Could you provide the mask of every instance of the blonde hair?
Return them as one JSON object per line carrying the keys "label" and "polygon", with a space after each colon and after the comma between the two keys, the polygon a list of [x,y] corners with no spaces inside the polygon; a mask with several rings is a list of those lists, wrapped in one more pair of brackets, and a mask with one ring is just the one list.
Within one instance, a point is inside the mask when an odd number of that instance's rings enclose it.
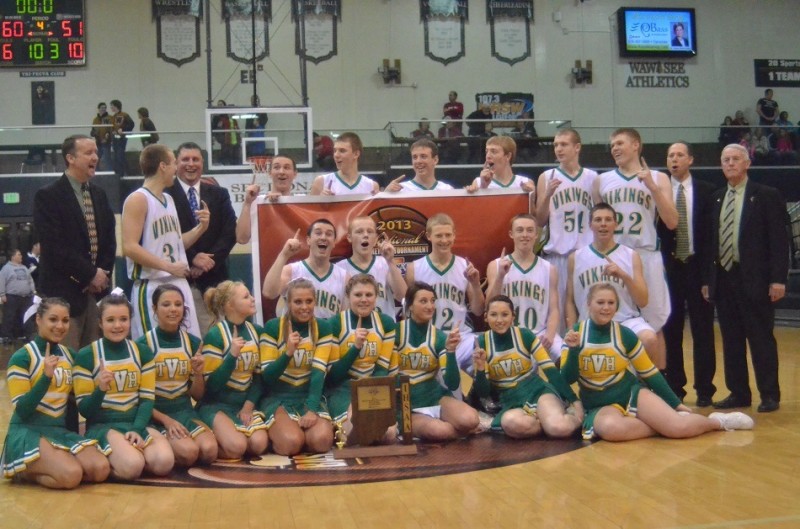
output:
{"label": "blonde hair", "polygon": [[203,298],[205,304],[209,311],[213,316],[212,326],[224,319],[224,309],[233,296],[235,289],[239,286],[247,287],[240,281],[235,281],[227,280],[220,283],[215,287],[211,287],[204,293]]}
{"label": "blonde hair", "polygon": [[599,283],[592,285],[589,289],[587,297],[587,305],[592,301],[596,294],[602,291],[608,291],[613,293],[616,301],[617,307],[619,307],[619,296],[617,290],[609,283],[603,282],[605,283]]}
{"label": "blonde hair", "polygon": [[515,140],[508,136],[500,135],[498,136],[493,136],[488,139],[486,143],[487,146],[492,145],[497,145],[503,149],[504,153],[512,155],[510,157],[509,163],[513,164],[516,158],[517,146]]}
{"label": "blonde hair", "polygon": [[452,226],[455,231],[455,225],[453,219],[448,215],[444,213],[437,213],[429,218],[426,223],[426,233],[431,233],[433,228],[440,225],[447,225]]}
{"label": "blonde hair", "polygon": [[[288,341],[289,328],[289,324],[291,317],[291,301],[294,290],[309,289],[316,302],[316,291],[314,286],[308,279],[297,279],[289,283],[287,287],[286,298],[288,308],[286,315],[281,318],[280,325],[284,341]],[[316,349],[316,340],[318,332],[316,317],[312,314],[311,320],[309,322],[309,338],[311,341],[312,349]]]}

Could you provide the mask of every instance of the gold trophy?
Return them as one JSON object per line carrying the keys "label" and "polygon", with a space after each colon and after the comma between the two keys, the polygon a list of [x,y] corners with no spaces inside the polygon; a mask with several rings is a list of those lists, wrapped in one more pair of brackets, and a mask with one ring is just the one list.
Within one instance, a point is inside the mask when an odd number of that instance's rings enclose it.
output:
{"label": "gold trophy", "polygon": [[347,434],[344,427],[344,419],[335,422],[335,433],[336,445],[340,450],[346,445],[347,441]]}

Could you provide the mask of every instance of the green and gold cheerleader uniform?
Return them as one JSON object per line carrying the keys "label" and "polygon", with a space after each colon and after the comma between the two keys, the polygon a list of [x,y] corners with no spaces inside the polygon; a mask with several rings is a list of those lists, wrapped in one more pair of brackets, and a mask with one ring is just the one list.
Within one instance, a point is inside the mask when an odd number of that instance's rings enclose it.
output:
{"label": "green and gold cheerleader uniform", "polygon": [[[38,336],[11,355],[7,371],[7,382],[13,408],[0,462],[5,477],[10,478],[26,470],[28,465],[39,459],[40,440],[43,438],[55,448],[76,454],[88,446],[98,445],[96,440],[84,438],[66,428],[66,415],[67,401],[73,387],[73,376],[74,356],[67,347],[47,342]],[[44,361],[48,345],[51,354],[60,358],[51,378],[44,375]]]}
{"label": "green and gold cheerleader uniform", "polygon": [[[256,431],[267,428],[260,413],[255,412],[249,425],[245,425],[237,415],[247,401],[257,404],[261,394],[261,386],[258,376],[260,369],[259,338],[260,330],[253,324],[246,321],[237,325],[226,320],[218,323],[209,330],[203,342],[203,355],[205,360],[204,375],[206,382],[205,393],[197,408],[201,421],[211,426],[217,413],[221,412],[232,420],[237,430],[249,437]],[[230,346],[233,336],[233,327],[245,342],[237,359],[230,354]]]}
{"label": "green and gold cheerleader uniform", "polygon": [[331,346],[331,335],[327,321],[315,317],[314,324],[291,321],[293,331],[299,332],[301,340],[291,358],[286,355],[286,324],[285,320],[289,315],[267,321],[260,342],[262,360],[261,368],[264,385],[264,396],[258,408],[265,414],[268,427],[274,423],[276,410],[282,406],[292,420],[298,420],[308,411],[316,413],[325,420],[331,418],[322,405],[322,391],[327,370]]}
{"label": "green and gold cheerleader uniform", "polygon": [[[155,409],[182,424],[189,432],[193,439],[203,432],[211,429],[201,421],[192,404],[189,391],[192,374],[191,359],[200,346],[200,339],[184,330],[169,332],[157,327],[138,339],[136,343],[150,348],[154,354],[155,384]],[[168,434],[164,426],[153,421],[151,425],[165,435]]]}
{"label": "green and gold cheerleader uniform", "polygon": [[[446,335],[430,323],[419,324],[409,318],[398,323],[392,365],[396,365],[398,374],[410,376],[410,398],[412,410],[437,406],[442,397],[449,396],[460,386],[460,375],[459,368],[454,351],[445,351]],[[446,387],[443,387],[437,379],[440,369],[444,370],[443,380]]]}
{"label": "green and gold cheerleader uniform", "polygon": [[606,325],[598,325],[590,319],[577,324],[574,329],[580,334],[579,346],[569,348],[565,346],[561,369],[563,378],[570,384],[578,380],[580,397],[586,411],[583,427],[583,437],[588,440],[594,437],[593,422],[599,410],[606,406],[613,406],[626,415],[636,416],[640,384],[643,383],[674,409],[682,403],[670,388],[664,378],[648,357],[643,346],[633,331],[613,321]]}
{"label": "green and gold cheerleader uniform", "polygon": [[[120,342],[111,342],[104,337],[79,350],[74,373],[74,390],[80,413],[87,419],[86,436],[97,440],[103,453],[109,454],[111,449],[107,436],[108,431],[113,429],[123,434],[133,431],[140,435],[146,447],[153,439],[145,428],[150,422],[154,401],[155,377],[152,351],[145,345],[138,345],[133,341],[126,339]],[[95,379],[102,365],[114,374],[108,391],[104,392],[95,385]]]}
{"label": "green and gold cheerleader uniform", "polygon": [[[489,330],[478,336],[478,346],[486,351],[486,370],[477,372],[475,378],[476,393],[481,397],[488,397],[493,389],[498,392],[501,408],[492,421],[492,429],[501,429],[501,420],[504,413],[512,409],[521,408],[527,415],[535,415],[539,398],[545,394],[553,394],[565,402],[573,402],[579,400],[566,382],[535,334],[530,329],[514,326],[501,335]],[[537,374],[537,364],[547,377],[547,383]]]}
{"label": "green and gold cheerleader uniform", "polygon": [[350,381],[373,376],[386,376],[389,372],[395,338],[395,323],[391,316],[375,311],[361,322],[363,328],[369,329],[364,345],[360,350],[354,346],[356,328],[360,317],[349,310],[341,313],[328,320],[333,338],[325,387],[325,396],[328,409],[334,421],[345,420],[351,400]]}

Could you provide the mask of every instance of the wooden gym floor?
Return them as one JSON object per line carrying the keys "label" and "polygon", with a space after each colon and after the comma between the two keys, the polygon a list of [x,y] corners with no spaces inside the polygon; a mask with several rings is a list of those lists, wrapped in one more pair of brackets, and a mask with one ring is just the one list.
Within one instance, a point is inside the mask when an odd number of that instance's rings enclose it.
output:
{"label": "wooden gym floor", "polygon": [[[797,451],[800,445],[799,398],[800,362],[796,356],[800,340],[800,328],[778,328],[782,395],[781,410],[770,414],[756,414],[757,391],[751,411],[757,423],[754,432],[715,432],[695,439],[679,441],[658,438],[619,444],[599,442],[567,453],[517,465],[435,477],[333,486],[253,488],[184,488],[108,484],[84,486],[73,492],[50,491],[34,486],[0,482],[0,529],[133,528],[137,529],[296,528],[483,528],[716,528],[759,528],[784,529],[800,527],[800,466]],[[0,384],[0,438],[4,438],[10,407],[4,375]],[[715,399],[726,396],[720,357],[715,382],[719,389]],[[695,396],[690,388],[686,403],[692,406]],[[9,353],[6,349],[1,360],[4,367]],[[691,381],[691,359],[687,361]]]}

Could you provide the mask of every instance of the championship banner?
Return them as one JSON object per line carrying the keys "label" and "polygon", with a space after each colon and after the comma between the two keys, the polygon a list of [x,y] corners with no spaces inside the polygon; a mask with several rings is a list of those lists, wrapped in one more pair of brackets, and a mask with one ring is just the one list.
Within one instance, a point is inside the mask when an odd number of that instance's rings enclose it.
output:
{"label": "championship banner", "polygon": [[487,0],[487,19],[491,28],[491,50],[492,56],[503,62],[512,65],[531,56],[530,33],[530,22],[533,18],[533,0]]}
{"label": "championship banner", "polygon": [[425,55],[432,59],[445,65],[456,61],[465,55],[465,23],[468,19],[468,0],[420,0],[420,15],[424,25]]}
{"label": "championship banner", "polygon": [[200,0],[153,0],[152,11],[157,24],[157,56],[164,61],[175,65],[179,67],[198,58],[200,54],[200,35],[199,28],[202,15],[202,4]]}
{"label": "championship banner", "polygon": [[292,16],[294,20],[302,13],[318,15],[324,14],[331,15],[336,18],[341,18],[341,0],[292,0]]}
{"label": "championship banner", "polygon": [[[250,215],[253,236],[252,246],[253,286],[255,294],[261,292],[263,279],[288,239],[300,228],[304,248],[292,258],[293,262],[308,258],[308,249],[305,245],[306,230],[315,219],[324,218],[332,222],[336,228],[336,240],[331,259],[335,262],[351,256],[351,246],[347,239],[347,228],[351,219],[361,216],[371,216],[375,221],[378,229],[379,239],[386,238],[396,247],[395,261],[404,273],[406,264],[426,255],[430,249],[425,233],[425,225],[430,216],[444,211],[453,218],[456,229],[456,238],[453,251],[456,255],[469,258],[483,276],[490,261],[500,256],[503,246],[509,254],[514,245],[508,235],[511,217],[529,211],[529,195],[518,190],[483,190],[473,195],[461,189],[446,192],[380,193],[372,197],[355,196],[331,197],[288,197],[277,203],[267,202],[265,196],[260,196]],[[267,300],[257,294],[257,322],[263,322],[274,317],[276,300]]]}
{"label": "championship banner", "polygon": [[487,4],[487,19],[492,20],[496,17],[525,18],[529,20],[533,20],[533,0],[486,0]]}
{"label": "championship banner", "polygon": [[222,13],[226,27],[226,52],[227,56],[238,62],[249,64],[255,61],[261,61],[269,55],[269,23],[272,17],[272,0],[223,0],[222,7]]}
{"label": "championship banner", "polygon": [[420,0],[420,8],[421,18],[425,20],[435,16],[452,17],[457,17],[468,20],[469,8],[468,0]]}
{"label": "championship banner", "polygon": [[338,54],[338,22],[341,18],[341,0],[292,0],[292,17],[295,22],[295,51],[298,56],[313,63],[318,64]]}

